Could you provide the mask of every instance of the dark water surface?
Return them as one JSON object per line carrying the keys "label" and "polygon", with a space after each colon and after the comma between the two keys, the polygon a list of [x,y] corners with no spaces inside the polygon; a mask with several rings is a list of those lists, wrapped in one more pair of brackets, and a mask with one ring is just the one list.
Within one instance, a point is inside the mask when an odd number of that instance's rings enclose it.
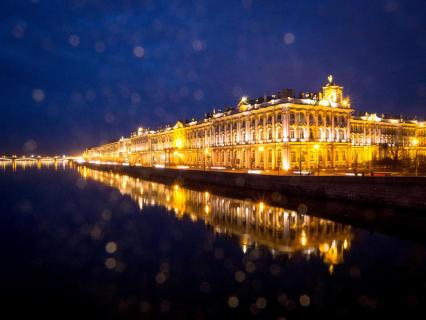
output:
{"label": "dark water surface", "polygon": [[185,189],[177,185],[170,186],[86,168],[53,167],[40,169],[5,166],[0,170],[0,292],[1,318],[6,319],[30,317],[89,319],[155,319],[159,318],[182,319],[232,319],[367,318],[385,318],[426,319],[426,246],[422,244],[281,208],[271,207],[264,203],[234,199],[209,193],[208,186],[204,192]]}

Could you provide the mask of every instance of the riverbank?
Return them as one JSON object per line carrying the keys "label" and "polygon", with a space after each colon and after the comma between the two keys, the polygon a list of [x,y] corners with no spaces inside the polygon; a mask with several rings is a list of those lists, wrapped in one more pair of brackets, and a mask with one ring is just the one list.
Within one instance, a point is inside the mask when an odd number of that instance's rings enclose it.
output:
{"label": "riverbank", "polygon": [[390,205],[409,208],[426,208],[426,177],[377,177],[365,176],[361,177],[307,176],[276,176],[256,174],[223,172],[216,171],[187,170],[167,168],[158,168],[97,164],[83,164],[86,166],[94,168],[128,174],[145,179],[166,183],[176,183],[189,186],[193,184],[224,187],[229,188],[237,188],[243,190],[251,190],[270,193],[303,196],[352,201],[366,203]]}

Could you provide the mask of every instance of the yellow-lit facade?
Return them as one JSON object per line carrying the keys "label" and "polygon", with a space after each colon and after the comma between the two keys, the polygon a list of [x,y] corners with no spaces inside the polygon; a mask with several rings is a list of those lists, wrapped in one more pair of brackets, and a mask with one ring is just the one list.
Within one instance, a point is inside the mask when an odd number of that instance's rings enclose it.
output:
{"label": "yellow-lit facade", "polygon": [[318,168],[352,168],[356,166],[368,166],[372,161],[386,158],[401,159],[405,158],[412,159],[426,155],[426,137],[425,122],[367,114],[357,115],[351,107],[349,98],[344,96],[342,87],[336,84],[331,75],[319,93],[301,93],[297,99],[289,89],[270,96],[257,99],[242,98],[236,107],[213,112],[200,121],[195,120],[186,123],[178,121],[175,125],[154,131],[140,128],[129,137],[107,144],[87,149],[83,157],[88,161],[114,162],[145,166],[187,166],[203,168],[222,168],[276,170],[292,170],[297,169],[308,170]]}

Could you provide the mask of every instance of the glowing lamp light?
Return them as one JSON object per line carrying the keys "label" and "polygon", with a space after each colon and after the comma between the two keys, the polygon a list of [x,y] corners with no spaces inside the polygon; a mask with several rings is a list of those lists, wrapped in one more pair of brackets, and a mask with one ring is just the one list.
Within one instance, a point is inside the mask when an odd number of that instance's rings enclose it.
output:
{"label": "glowing lamp light", "polygon": [[412,141],[413,146],[417,146],[418,144],[418,139],[416,138],[415,137]]}
{"label": "glowing lamp light", "polygon": [[181,138],[178,138],[176,141],[176,146],[179,150],[180,149],[183,147],[183,142]]}

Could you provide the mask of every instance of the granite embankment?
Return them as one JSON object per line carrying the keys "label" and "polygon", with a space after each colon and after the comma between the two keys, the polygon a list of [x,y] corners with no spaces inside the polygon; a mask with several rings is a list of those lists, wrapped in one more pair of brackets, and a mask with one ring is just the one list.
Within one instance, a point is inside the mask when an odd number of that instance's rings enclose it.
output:
{"label": "granite embankment", "polygon": [[426,177],[383,177],[365,176],[361,177],[343,176],[279,176],[212,171],[170,169],[172,168],[154,168],[111,165],[100,165],[84,164],[90,167],[101,170],[109,170],[119,173],[127,174],[149,180],[166,183],[177,183],[188,186],[193,185],[198,185],[222,187],[271,193],[276,192],[282,194],[315,197],[330,199],[348,200],[358,202],[392,205],[404,207],[419,208],[426,208]]}

